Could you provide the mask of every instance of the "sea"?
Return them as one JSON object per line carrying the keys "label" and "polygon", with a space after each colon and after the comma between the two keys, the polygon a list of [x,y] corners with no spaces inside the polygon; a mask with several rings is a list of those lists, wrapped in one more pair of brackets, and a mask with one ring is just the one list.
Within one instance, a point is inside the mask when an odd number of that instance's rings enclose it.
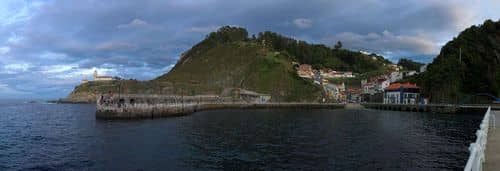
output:
{"label": "sea", "polygon": [[440,114],[359,109],[355,110],[339,109],[265,109],[219,110],[199,112],[184,116],[136,120],[103,120],[95,118],[95,104],[64,104],[28,103],[21,101],[0,101],[0,170],[463,170],[469,155],[468,147],[475,139],[475,132],[479,127],[482,115],[474,114]]}

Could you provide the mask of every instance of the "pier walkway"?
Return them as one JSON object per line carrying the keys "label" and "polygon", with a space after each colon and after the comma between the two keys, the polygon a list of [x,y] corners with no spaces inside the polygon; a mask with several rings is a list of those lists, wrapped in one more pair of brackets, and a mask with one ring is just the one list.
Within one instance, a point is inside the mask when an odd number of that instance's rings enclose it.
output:
{"label": "pier walkway", "polygon": [[[488,134],[485,153],[485,162],[483,166],[483,170],[488,171],[496,171],[500,170],[500,129],[497,129],[499,124],[494,124],[489,126],[491,127],[488,132]],[[500,110],[492,110],[490,114],[492,118],[500,118]]]}

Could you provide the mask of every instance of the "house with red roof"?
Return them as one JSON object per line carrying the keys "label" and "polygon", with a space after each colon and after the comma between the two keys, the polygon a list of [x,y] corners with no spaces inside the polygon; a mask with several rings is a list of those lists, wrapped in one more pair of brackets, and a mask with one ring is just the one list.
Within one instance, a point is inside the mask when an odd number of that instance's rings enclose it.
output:
{"label": "house with red roof", "polygon": [[416,84],[406,83],[394,83],[384,88],[384,104],[417,104],[420,98],[420,86],[419,88]]}
{"label": "house with red roof", "polygon": [[300,65],[299,66],[299,67],[297,71],[298,76],[304,78],[311,78],[309,79],[313,78],[314,75],[313,70],[311,65],[306,64],[302,64]]}

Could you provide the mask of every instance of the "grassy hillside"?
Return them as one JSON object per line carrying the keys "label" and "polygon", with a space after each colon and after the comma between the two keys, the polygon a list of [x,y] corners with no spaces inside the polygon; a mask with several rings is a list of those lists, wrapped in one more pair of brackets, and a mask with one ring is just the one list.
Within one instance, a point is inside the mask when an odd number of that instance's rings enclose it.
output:
{"label": "grassy hillside", "polygon": [[224,88],[242,88],[262,93],[271,94],[277,100],[295,101],[312,100],[320,96],[320,88],[296,76],[295,71],[288,57],[278,52],[271,51],[256,43],[240,41],[236,41],[217,45],[203,53],[184,57],[183,61],[177,64],[173,70],[167,74],[159,77],[151,82],[170,82],[174,88],[174,93],[201,94],[211,93],[212,94],[218,94],[222,92]]}

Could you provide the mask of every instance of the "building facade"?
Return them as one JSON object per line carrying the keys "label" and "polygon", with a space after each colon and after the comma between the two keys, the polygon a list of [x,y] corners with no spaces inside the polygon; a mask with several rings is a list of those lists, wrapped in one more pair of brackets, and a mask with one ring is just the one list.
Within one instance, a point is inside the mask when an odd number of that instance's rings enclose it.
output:
{"label": "building facade", "polygon": [[404,84],[399,83],[390,84],[390,85],[384,89],[384,101],[383,99],[384,104],[417,104],[419,103],[420,95],[420,88],[415,84],[406,83]]}
{"label": "building facade", "polygon": [[115,77],[109,76],[99,76],[97,72],[97,70],[95,70],[93,75],[94,79],[93,81],[109,81],[116,80]]}
{"label": "building facade", "polygon": [[390,82],[392,83],[400,80],[403,79],[403,73],[401,72],[392,72],[389,77],[390,77]]}
{"label": "building facade", "polygon": [[297,71],[297,75],[298,73],[299,77],[306,78],[312,78],[314,75],[313,70],[311,65],[305,64],[301,64],[298,69]]}

